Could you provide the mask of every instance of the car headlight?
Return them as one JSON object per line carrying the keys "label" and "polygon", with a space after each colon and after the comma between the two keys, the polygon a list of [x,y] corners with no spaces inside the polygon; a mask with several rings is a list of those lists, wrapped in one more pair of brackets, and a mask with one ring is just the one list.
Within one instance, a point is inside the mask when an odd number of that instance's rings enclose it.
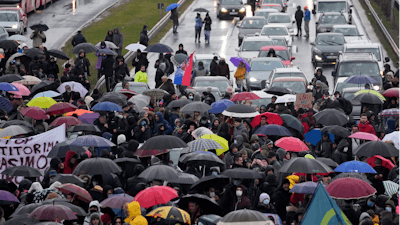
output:
{"label": "car headlight", "polygon": [[252,76],[249,80],[252,82],[257,82],[257,79],[253,77]]}
{"label": "car headlight", "polygon": [[380,86],[378,85],[374,85],[373,87],[375,91],[379,91],[380,90]]}
{"label": "car headlight", "polygon": [[12,25],[13,30],[14,29],[17,29],[18,28],[18,24],[16,24]]}
{"label": "car headlight", "polygon": [[318,61],[322,61],[322,57],[318,56],[320,55],[315,55],[315,59]]}
{"label": "car headlight", "polygon": [[242,13],[246,11],[246,9],[244,8],[242,8],[238,11]]}
{"label": "car headlight", "polygon": [[228,10],[225,8],[221,8],[221,12],[226,13]]}

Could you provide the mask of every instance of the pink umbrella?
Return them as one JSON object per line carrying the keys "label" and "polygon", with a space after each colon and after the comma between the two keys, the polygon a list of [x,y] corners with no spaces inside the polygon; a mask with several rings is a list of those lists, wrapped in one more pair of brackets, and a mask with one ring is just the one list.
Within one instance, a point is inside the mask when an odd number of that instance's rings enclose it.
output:
{"label": "pink umbrella", "polygon": [[364,140],[377,141],[378,139],[379,138],[375,135],[370,133],[362,132],[357,132],[349,136],[349,138],[352,138]]}
{"label": "pink umbrella", "polygon": [[17,91],[9,91],[9,93],[16,94],[18,94],[22,96],[29,96],[31,93],[29,89],[25,86],[19,83],[11,83],[19,90]]}

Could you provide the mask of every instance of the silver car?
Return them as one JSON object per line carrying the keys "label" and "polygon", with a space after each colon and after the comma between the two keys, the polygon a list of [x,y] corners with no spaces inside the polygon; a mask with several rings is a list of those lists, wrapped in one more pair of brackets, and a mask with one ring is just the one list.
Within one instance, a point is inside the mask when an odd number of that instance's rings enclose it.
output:
{"label": "silver car", "polygon": [[280,24],[285,25],[288,29],[290,33],[293,33],[293,25],[295,22],[291,17],[289,14],[285,13],[270,13],[267,19],[268,24]]}
{"label": "silver car", "polygon": [[7,31],[8,33],[19,34],[23,35],[24,33],[24,26],[23,21],[20,17],[18,12],[16,11],[0,11],[0,26],[4,27]]}
{"label": "silver car", "polygon": [[272,40],[270,37],[266,36],[246,36],[243,41],[241,46],[235,49],[238,53],[238,57],[240,57],[244,59],[249,62],[250,62],[250,60],[257,57],[261,48],[264,46],[267,46],[274,45]]}
{"label": "silver car", "polygon": [[0,41],[7,40],[9,36],[8,32],[2,27],[0,27]]}
{"label": "silver car", "polygon": [[263,26],[267,24],[267,22],[265,18],[260,16],[254,16],[252,17],[245,17],[240,23],[237,27],[239,28],[238,37],[238,42],[239,40],[238,46],[240,46],[243,40],[246,35],[259,33],[263,27]]}

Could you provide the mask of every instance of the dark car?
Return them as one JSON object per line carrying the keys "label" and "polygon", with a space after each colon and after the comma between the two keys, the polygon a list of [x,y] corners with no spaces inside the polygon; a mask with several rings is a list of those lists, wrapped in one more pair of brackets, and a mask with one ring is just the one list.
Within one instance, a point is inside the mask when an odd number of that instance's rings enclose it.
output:
{"label": "dark car", "polygon": [[342,25],[347,24],[346,17],[341,13],[335,12],[331,12],[329,13],[325,13],[320,16],[318,21],[316,23],[316,34],[320,33],[331,32],[333,28],[334,25]]}
{"label": "dark car", "polygon": [[218,0],[217,5],[217,17],[221,19],[221,18],[234,17],[240,17],[241,21],[246,15],[246,10],[245,6],[242,1],[243,0]]}
{"label": "dark car", "polygon": [[318,67],[318,64],[329,63],[335,63],[337,58],[338,60],[339,52],[343,51],[343,47],[345,43],[345,40],[343,34],[339,33],[321,33],[317,35],[315,42],[312,42],[309,44],[313,46],[311,50],[312,55],[312,59],[311,60],[314,66],[314,67]]}
{"label": "dark car", "polygon": [[267,24],[267,22],[265,18],[261,16],[254,16],[252,17],[245,17],[237,27],[239,28],[238,36],[239,46],[240,46],[243,40],[246,35],[260,33],[263,26]]}
{"label": "dark car", "polygon": [[265,88],[266,82],[268,80],[271,73],[275,68],[285,68],[284,64],[280,58],[276,57],[261,57],[253,59],[252,58],[251,65],[251,71],[246,74],[245,80],[246,84],[245,86],[247,90],[247,91],[254,90],[260,90],[264,88]]}

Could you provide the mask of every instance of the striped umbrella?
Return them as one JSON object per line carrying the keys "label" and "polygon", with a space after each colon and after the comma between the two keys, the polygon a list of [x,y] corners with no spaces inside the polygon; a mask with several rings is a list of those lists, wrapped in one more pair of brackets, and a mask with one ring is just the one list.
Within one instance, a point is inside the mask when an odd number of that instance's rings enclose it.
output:
{"label": "striped umbrella", "polygon": [[188,154],[189,152],[200,151],[204,151],[210,149],[221,149],[223,148],[217,141],[209,139],[198,139],[188,143],[189,148],[188,149]]}
{"label": "striped umbrella", "polygon": [[393,108],[384,110],[380,113],[379,114],[380,116],[389,117],[393,116],[395,117],[399,117],[399,109],[396,108]]}
{"label": "striped umbrella", "polygon": [[385,194],[390,197],[394,194],[398,192],[399,190],[399,184],[396,183],[392,181],[386,180],[382,182],[384,183],[383,184],[385,189]]}

